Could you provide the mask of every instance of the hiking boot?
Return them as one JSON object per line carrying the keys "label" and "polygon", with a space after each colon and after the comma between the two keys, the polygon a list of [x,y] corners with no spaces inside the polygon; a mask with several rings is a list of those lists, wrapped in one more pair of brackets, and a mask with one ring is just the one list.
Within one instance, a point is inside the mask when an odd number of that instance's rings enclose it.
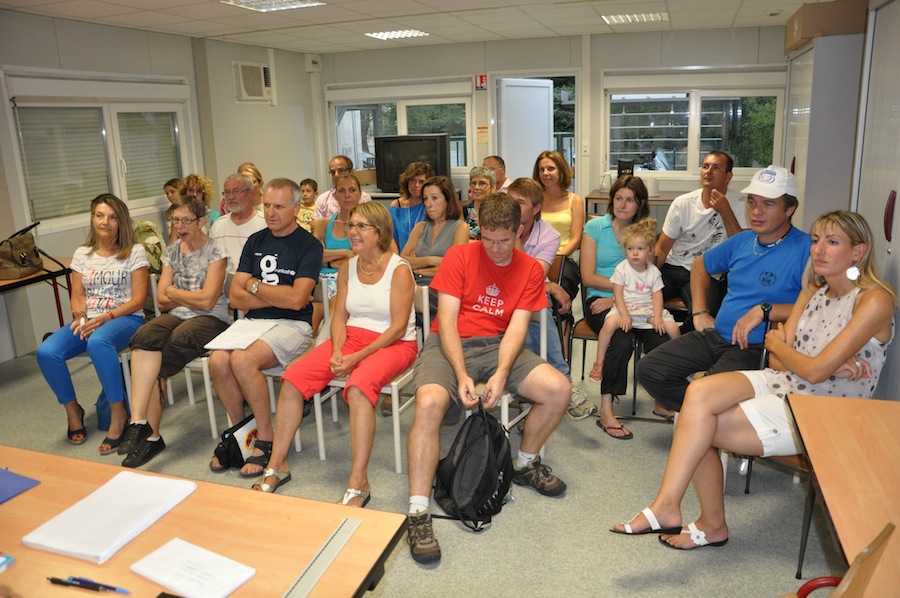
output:
{"label": "hiking boot", "polygon": [[541,464],[541,458],[537,457],[526,468],[520,469],[514,466],[512,480],[515,484],[526,486],[530,486],[540,493],[546,496],[556,496],[561,495],[565,491],[567,487],[565,483],[557,477],[551,474],[551,468]]}
{"label": "hiking boot", "polygon": [[118,448],[117,453],[120,455],[128,455],[147,438],[152,435],[152,428],[149,423],[140,424],[130,423],[124,430],[121,443]]}
{"label": "hiking boot", "polygon": [[161,436],[157,441],[151,441],[144,439],[123,461],[121,466],[132,468],[140,467],[164,450],[166,446]]}
{"label": "hiking boot", "polygon": [[412,558],[417,562],[423,564],[433,563],[439,561],[441,557],[440,547],[434,535],[431,515],[429,511],[423,513],[419,511],[414,515],[408,514],[407,540]]}
{"label": "hiking boot", "polygon": [[573,384],[572,389],[570,403],[567,412],[568,417],[573,420],[580,420],[588,417],[597,412],[597,406],[589,400],[584,392],[578,387]]}

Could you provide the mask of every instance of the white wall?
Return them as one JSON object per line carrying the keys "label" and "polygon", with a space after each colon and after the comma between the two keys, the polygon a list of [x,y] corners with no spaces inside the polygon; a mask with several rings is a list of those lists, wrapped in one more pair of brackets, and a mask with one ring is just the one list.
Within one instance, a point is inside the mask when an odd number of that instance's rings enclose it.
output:
{"label": "white wall", "polygon": [[[178,36],[0,11],[0,65],[130,74],[172,75],[186,78],[191,89],[190,118],[196,167],[212,179],[218,192],[224,179],[243,161],[253,161],[267,180],[282,175],[298,180],[316,173],[311,135],[312,120],[307,108],[312,102],[309,74],[305,73],[303,54],[277,51],[273,53],[278,99],[277,106],[235,103],[231,61],[268,62],[268,54],[265,48],[200,40]],[[9,322],[15,342],[15,354],[20,355],[34,350],[44,334],[57,326],[52,295],[44,285],[36,285],[6,294],[0,306],[0,318]],[[10,192],[19,176],[12,154],[13,140],[9,122],[0,124],[0,222],[0,239],[31,222],[16,214],[28,214],[26,209],[13,210],[13,202],[24,202],[18,192]],[[54,255],[70,256],[86,235],[86,226],[52,234],[38,235],[39,246]],[[8,347],[0,346],[0,360],[10,358]],[[142,215],[161,222],[161,208],[158,214]],[[68,303],[64,300],[64,314],[68,314]]]}
{"label": "white wall", "polygon": [[[436,79],[471,79],[473,75],[483,73],[493,76],[547,76],[578,71],[580,122],[578,129],[584,134],[577,142],[579,149],[587,142],[589,155],[579,152],[578,172],[585,173],[576,183],[576,190],[583,194],[599,186],[605,145],[605,124],[600,117],[600,107],[603,101],[603,72],[610,69],[661,70],[688,67],[725,67],[787,64],[783,49],[784,27],[637,33],[589,36],[586,45],[581,37],[548,38],[460,44],[323,55],[322,85],[337,87],[364,86],[387,82],[407,84]],[[487,92],[473,91],[474,126],[490,126],[491,108]],[[494,150],[492,144],[476,144],[476,163]],[[684,189],[696,187],[696,181],[682,181]]]}

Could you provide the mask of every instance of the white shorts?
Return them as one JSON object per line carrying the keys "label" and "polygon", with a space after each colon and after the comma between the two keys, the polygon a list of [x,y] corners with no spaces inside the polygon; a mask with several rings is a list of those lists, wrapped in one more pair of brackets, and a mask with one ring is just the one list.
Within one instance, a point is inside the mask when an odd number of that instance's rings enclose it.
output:
{"label": "white shorts", "polygon": [[763,446],[763,457],[802,454],[802,449],[795,423],[786,400],[772,393],[767,384],[763,370],[739,371],[747,378],[753,387],[755,394],[754,398],[740,402],[739,405],[756,431]]}
{"label": "white shorts", "polygon": [[279,319],[274,327],[265,332],[259,339],[269,346],[282,367],[285,367],[308,347],[311,340],[312,332],[311,326],[307,322],[298,320]]}

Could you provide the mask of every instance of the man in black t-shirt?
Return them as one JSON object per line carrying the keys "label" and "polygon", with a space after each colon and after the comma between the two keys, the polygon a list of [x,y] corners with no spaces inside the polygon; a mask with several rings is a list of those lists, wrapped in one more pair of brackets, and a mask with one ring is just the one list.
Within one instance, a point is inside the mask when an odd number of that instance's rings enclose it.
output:
{"label": "man in black t-shirt", "polygon": [[[269,181],[264,190],[263,205],[267,228],[251,235],[246,242],[230,289],[229,300],[232,307],[245,312],[247,321],[274,320],[275,324],[245,349],[229,351],[217,350],[210,356],[210,368],[216,392],[234,424],[244,419],[244,403],[248,403],[257,423],[258,431],[253,452],[240,471],[243,477],[258,476],[267,465],[274,437],[266,382],[261,370],[279,365],[284,366],[309,346],[312,335],[312,313],[311,296],[317,281],[323,250],[321,243],[298,225],[296,219],[301,200],[301,190],[295,182],[284,178]],[[223,468],[215,456],[209,466],[215,471]]]}

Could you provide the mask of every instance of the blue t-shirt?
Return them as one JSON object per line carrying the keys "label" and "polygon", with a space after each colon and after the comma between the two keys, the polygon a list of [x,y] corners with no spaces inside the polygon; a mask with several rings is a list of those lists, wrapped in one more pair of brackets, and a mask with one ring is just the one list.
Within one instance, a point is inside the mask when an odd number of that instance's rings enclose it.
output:
{"label": "blue t-shirt", "polygon": [[[611,215],[607,214],[599,218],[590,219],[585,226],[583,234],[590,236],[596,243],[596,259],[595,274],[611,277],[617,265],[626,258],[623,248],[616,237],[612,225]],[[589,287],[585,287],[587,291],[587,298],[602,297],[611,297],[613,292]]]}
{"label": "blue t-shirt", "polygon": [[[274,237],[268,227],[251,235],[245,244],[237,271],[245,272],[258,279],[264,284],[277,285],[292,285],[297,278],[308,278],[317,282],[322,259],[323,248],[320,242],[303,228],[298,226],[295,231],[284,237]],[[311,324],[312,314],[312,305],[308,304],[300,311],[272,306],[248,311],[246,315],[251,318],[301,320]]]}
{"label": "blue t-shirt", "polygon": [[[774,247],[764,248],[756,242],[757,234],[749,230],[738,233],[705,253],[703,257],[705,268],[709,274],[728,273],[727,292],[715,320],[715,328],[722,338],[730,342],[734,324],[753,307],[765,301],[774,304],[794,304],[803,286],[802,277],[810,255],[810,236],[792,226],[785,238]],[[757,344],[764,342],[764,325],[760,324],[749,334],[749,343]]]}

